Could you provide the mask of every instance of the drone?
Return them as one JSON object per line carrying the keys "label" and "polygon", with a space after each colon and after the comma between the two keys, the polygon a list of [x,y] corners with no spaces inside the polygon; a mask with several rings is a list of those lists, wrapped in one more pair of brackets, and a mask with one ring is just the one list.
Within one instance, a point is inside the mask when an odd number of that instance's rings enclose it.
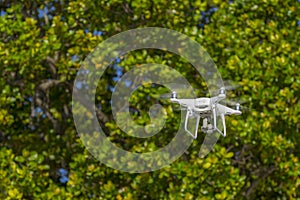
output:
{"label": "drone", "polygon": [[[177,93],[174,91],[172,92],[170,100],[171,102],[176,103],[180,105],[182,110],[187,110],[186,114],[184,126],[185,131],[195,139],[197,138],[199,124],[202,117],[203,121],[201,131],[205,133],[210,134],[216,131],[224,137],[226,136],[226,130],[225,115],[239,115],[243,113],[240,110],[240,105],[238,102],[235,106],[235,110],[219,103],[226,98],[225,92],[225,88],[223,86],[219,91],[219,95],[209,98],[204,97],[193,99],[181,99],[177,98]],[[194,134],[188,130],[188,126],[189,120],[195,118],[196,118],[196,125]],[[223,131],[218,128],[219,123],[219,116],[221,120],[221,124],[223,127]]]}

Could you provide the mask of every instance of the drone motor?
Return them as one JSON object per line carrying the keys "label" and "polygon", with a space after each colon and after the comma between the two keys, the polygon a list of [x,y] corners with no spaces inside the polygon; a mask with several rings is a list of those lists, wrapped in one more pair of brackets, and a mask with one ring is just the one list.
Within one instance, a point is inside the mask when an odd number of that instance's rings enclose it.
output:
{"label": "drone motor", "polygon": [[219,91],[219,95],[225,95],[225,88],[223,87],[221,87]]}
{"label": "drone motor", "polygon": [[235,108],[235,110],[240,111],[240,104],[238,103],[236,103]]}
{"label": "drone motor", "polygon": [[177,95],[176,91],[173,91],[171,95],[171,98],[176,99],[177,99]]}

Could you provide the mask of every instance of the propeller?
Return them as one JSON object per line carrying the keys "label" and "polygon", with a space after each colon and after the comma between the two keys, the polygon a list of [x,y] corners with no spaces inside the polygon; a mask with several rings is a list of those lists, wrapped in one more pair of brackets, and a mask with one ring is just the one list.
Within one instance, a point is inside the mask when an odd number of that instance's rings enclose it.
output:
{"label": "propeller", "polygon": [[228,91],[232,91],[237,89],[241,86],[240,85],[232,81],[227,80],[223,81],[223,83],[225,85],[220,88],[215,87],[217,88],[216,89],[211,91],[205,91],[205,95],[206,94],[210,93],[211,95],[215,96],[222,93],[222,94],[226,94]]}
{"label": "propeller", "polygon": [[174,92],[167,93],[160,95],[160,99],[163,100],[167,101],[170,106],[171,104],[172,110],[177,111],[182,110],[186,110],[186,108],[181,107],[179,104],[173,103],[170,101],[170,98],[178,98],[177,92],[173,91]]}
{"label": "propeller", "polygon": [[180,98],[196,98],[196,96],[194,92],[192,87],[190,85],[183,83],[166,83],[165,86],[166,87],[168,86],[169,87],[168,92],[160,95],[160,99]]}
{"label": "propeller", "polygon": [[250,101],[243,99],[239,99],[235,98],[237,99],[228,99],[221,101],[222,104],[227,105],[230,107],[232,107],[236,110],[242,111],[246,111],[250,110],[250,108],[246,106],[241,105],[244,104],[245,104]]}
{"label": "propeller", "polygon": [[230,80],[224,80],[223,82],[226,90],[229,91],[235,90],[239,88],[240,87],[242,86],[237,83]]}

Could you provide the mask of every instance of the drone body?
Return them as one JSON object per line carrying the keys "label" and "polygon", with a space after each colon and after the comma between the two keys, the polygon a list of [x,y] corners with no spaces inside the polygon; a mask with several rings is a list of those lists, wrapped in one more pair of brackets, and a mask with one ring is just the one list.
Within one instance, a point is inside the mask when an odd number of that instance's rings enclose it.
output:
{"label": "drone body", "polygon": [[[187,110],[186,115],[184,127],[186,132],[188,133],[195,139],[197,138],[197,134],[200,121],[200,118],[203,118],[203,121],[201,129],[202,132],[210,134],[216,131],[225,137],[226,136],[226,132],[225,115],[239,115],[242,113],[239,109],[239,104],[236,104],[236,109],[230,108],[219,103],[220,101],[225,99],[226,95],[225,94],[225,89],[221,88],[218,95],[214,97],[210,98],[183,99],[178,99],[176,92],[173,92],[171,98],[170,97],[171,102],[179,104],[183,110]],[[191,133],[188,129],[188,123],[190,118],[196,118],[196,122],[195,133]],[[216,119],[220,117],[221,121],[221,125],[223,126],[223,131],[218,128],[220,122]]]}

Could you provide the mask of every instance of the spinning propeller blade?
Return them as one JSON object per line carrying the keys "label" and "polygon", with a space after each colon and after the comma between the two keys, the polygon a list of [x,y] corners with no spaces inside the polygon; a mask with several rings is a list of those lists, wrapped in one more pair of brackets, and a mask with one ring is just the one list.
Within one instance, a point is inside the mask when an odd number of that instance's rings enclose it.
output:
{"label": "spinning propeller blade", "polygon": [[[225,86],[221,87],[225,89],[225,93],[229,92],[227,91],[232,91],[237,89],[241,86],[240,85],[232,81],[226,80],[222,82],[225,84],[223,85]],[[215,89],[211,91],[205,91],[207,95],[209,93],[213,96],[215,96],[219,94],[220,90],[220,88],[216,87],[215,88]]]}
{"label": "spinning propeller blade", "polygon": [[224,81],[222,82],[224,82],[224,86],[226,90],[226,91],[230,91],[235,90],[240,87],[240,85],[232,81],[226,80]]}
{"label": "spinning propeller blade", "polygon": [[229,105],[227,106],[232,107],[237,110],[245,111],[250,110],[250,108],[246,106],[241,105],[244,104],[248,102],[250,102],[244,99],[226,99],[225,101],[221,101],[222,104],[225,105]]}

